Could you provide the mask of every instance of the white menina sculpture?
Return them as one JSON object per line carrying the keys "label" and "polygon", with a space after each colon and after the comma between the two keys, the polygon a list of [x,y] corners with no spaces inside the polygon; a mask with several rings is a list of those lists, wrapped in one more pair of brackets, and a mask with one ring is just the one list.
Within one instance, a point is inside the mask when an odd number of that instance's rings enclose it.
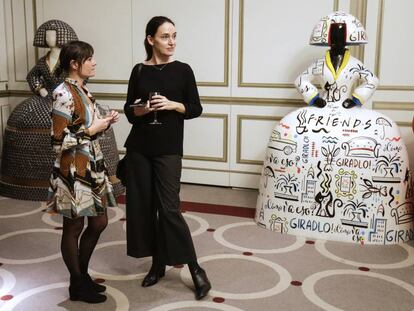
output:
{"label": "white menina sculpture", "polygon": [[323,58],[317,60],[295,80],[295,85],[309,106],[292,112],[283,118],[274,129],[269,141],[262,173],[255,220],[260,226],[279,232],[315,238],[373,244],[394,244],[414,239],[414,224],[413,189],[407,151],[397,125],[389,118],[375,111],[360,107],[373,96],[379,80],[357,59],[351,56],[346,46],[367,43],[367,36],[361,23],[349,13],[335,12],[323,18],[315,27],[311,36],[310,44],[330,47]]}

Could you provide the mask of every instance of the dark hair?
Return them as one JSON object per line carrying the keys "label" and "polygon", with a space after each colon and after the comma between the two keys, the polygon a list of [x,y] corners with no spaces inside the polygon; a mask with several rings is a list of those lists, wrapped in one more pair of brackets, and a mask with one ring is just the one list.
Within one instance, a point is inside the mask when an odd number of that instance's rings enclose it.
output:
{"label": "dark hair", "polygon": [[70,66],[71,61],[75,61],[80,67],[89,57],[92,57],[94,53],[93,47],[88,43],[81,41],[72,41],[62,47],[59,57],[60,67],[61,70],[69,73],[71,67]]}
{"label": "dark hair", "polygon": [[162,24],[167,23],[165,22],[170,23],[175,26],[174,22],[170,19],[168,17],[162,16],[155,16],[147,23],[146,28],[144,44],[147,56],[146,60],[150,60],[153,54],[152,46],[148,43],[147,37],[149,36],[154,37],[158,29]]}

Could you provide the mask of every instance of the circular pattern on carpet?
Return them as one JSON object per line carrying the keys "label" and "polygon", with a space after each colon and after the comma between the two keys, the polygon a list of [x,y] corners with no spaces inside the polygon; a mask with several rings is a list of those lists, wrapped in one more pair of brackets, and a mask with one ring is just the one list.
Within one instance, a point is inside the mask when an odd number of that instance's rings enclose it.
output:
{"label": "circular pattern on carpet", "polygon": [[0,268],[0,277],[2,280],[2,285],[0,288],[0,297],[2,297],[5,295],[9,294],[10,292],[14,287],[16,283],[16,280],[13,274],[10,272],[4,269]]}
{"label": "circular pattern on carpet", "polygon": [[[278,294],[282,292],[288,288],[290,284],[291,280],[291,275],[286,269],[279,265],[268,260],[253,256],[248,256],[233,254],[222,254],[216,255],[206,256],[198,259],[198,262],[201,263],[214,260],[227,259],[244,260],[251,261],[255,263],[259,263],[269,267],[275,271],[279,275],[280,279],[276,285],[269,289],[258,292],[244,293],[236,294],[238,293],[230,293],[211,289],[209,293],[210,296],[217,296],[229,299],[235,299],[242,300],[263,298],[273,296]],[[183,281],[187,286],[191,286],[192,283],[191,276],[188,269],[182,269],[180,275]]]}
{"label": "circular pattern on carpet", "polygon": [[[0,262],[4,263],[5,264],[11,264],[18,265],[38,263],[44,262],[56,259],[61,257],[61,253],[59,251],[58,253],[48,256],[30,259],[12,259],[0,257]],[[61,231],[56,230],[52,229],[29,229],[25,230],[22,230],[16,231],[1,235],[0,237],[0,241],[17,235],[21,235],[31,233],[51,233],[61,235]]]}
{"label": "circular pattern on carpet", "polygon": [[219,243],[229,248],[242,252],[250,252],[260,254],[275,254],[284,253],[296,250],[300,248],[304,245],[306,240],[304,237],[296,236],[296,242],[289,246],[280,248],[272,249],[260,249],[248,248],[236,245],[226,240],[223,235],[226,230],[242,226],[258,226],[255,222],[250,221],[248,222],[242,222],[225,225],[217,229],[214,233],[214,239]]}
{"label": "circular pattern on carpet", "polygon": [[365,272],[357,270],[329,270],[325,271],[322,271],[309,276],[303,281],[302,288],[303,292],[307,299],[324,310],[337,311],[343,310],[327,303],[323,299],[319,298],[315,291],[315,284],[320,280],[324,278],[332,276],[345,275],[356,275],[366,277],[370,277],[379,279],[387,281],[403,288],[414,296],[414,286],[399,279],[385,275],[377,273],[371,272]]}
{"label": "circular pattern on carpet", "polygon": [[204,219],[198,216],[188,213],[183,213],[185,214],[181,214],[185,217],[183,218],[188,218],[197,221],[200,225],[200,227],[196,230],[192,232],[191,231],[191,236],[194,237],[206,232],[209,227],[209,223]]}
{"label": "circular pattern on carpet", "polygon": [[20,213],[7,215],[0,215],[0,219],[16,218],[21,217],[27,216],[41,212],[42,210],[46,208],[46,206],[44,202],[42,202],[39,207],[31,211],[27,212]]}
{"label": "circular pattern on carpet", "polygon": [[[52,284],[46,285],[34,288],[21,293],[0,308],[0,311],[11,311],[20,303],[26,299],[36,294],[55,289],[66,287],[70,285],[67,283],[54,283]],[[106,293],[113,297],[115,301],[116,305],[115,311],[129,311],[129,301],[127,297],[120,291],[110,286],[106,285]]]}
{"label": "circular pattern on carpet", "polygon": [[195,307],[202,308],[209,308],[218,310],[229,311],[243,311],[243,310],[236,307],[231,306],[212,302],[202,301],[180,301],[176,302],[163,305],[151,309],[148,311],[163,311],[176,310],[180,310],[183,308]]}
{"label": "circular pattern on carpet", "polygon": [[327,250],[326,245],[327,240],[317,240],[315,245],[315,249],[322,255],[326,257],[335,261],[357,267],[367,267],[370,269],[395,269],[408,267],[414,264],[414,248],[406,244],[402,244],[398,245],[407,251],[407,258],[399,262],[386,264],[372,264],[365,262],[361,262],[349,260],[338,256],[334,254]]}
{"label": "circular pattern on carpet", "polygon": [[[123,281],[134,280],[142,278],[148,273],[146,272],[134,274],[125,274],[119,275],[107,273],[98,272],[91,268],[89,268],[89,273],[95,278],[101,278],[106,280]],[[106,242],[98,244],[95,249],[95,252],[100,249],[113,246],[126,245],[126,241],[112,241],[110,242]],[[166,271],[167,271],[173,268],[168,266],[167,266]]]}

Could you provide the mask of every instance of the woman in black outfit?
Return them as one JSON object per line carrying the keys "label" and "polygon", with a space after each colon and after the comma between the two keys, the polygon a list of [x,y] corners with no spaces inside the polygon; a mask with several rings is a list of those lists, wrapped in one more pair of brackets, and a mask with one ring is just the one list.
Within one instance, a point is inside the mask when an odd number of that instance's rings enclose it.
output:
{"label": "woman in black outfit", "polygon": [[[149,21],[146,28],[145,48],[147,53],[147,60],[142,64],[138,64],[133,68],[129,82],[127,98],[124,109],[129,122],[133,125],[125,144],[127,151],[125,163],[126,167],[127,199],[127,255],[138,258],[152,255],[152,266],[142,283],[143,287],[153,286],[164,275],[166,265],[188,264],[195,287],[197,301],[206,296],[211,287],[205,271],[199,266],[189,229],[180,211],[180,200],[179,196],[182,161],[184,120],[198,117],[203,113],[193,72],[189,65],[173,60],[176,41],[176,32],[174,23],[168,17],[156,16]],[[154,111],[156,111],[158,121],[162,124],[151,124],[154,120]],[[158,92],[161,94],[149,97],[149,92]]]}

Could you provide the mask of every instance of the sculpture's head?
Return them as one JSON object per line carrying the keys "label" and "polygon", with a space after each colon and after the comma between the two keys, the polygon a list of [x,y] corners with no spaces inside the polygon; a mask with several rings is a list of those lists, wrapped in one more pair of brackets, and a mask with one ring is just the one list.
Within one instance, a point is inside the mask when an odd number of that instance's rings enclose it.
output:
{"label": "sculpture's head", "polygon": [[342,12],[334,12],[329,15],[324,17],[315,25],[310,38],[310,45],[329,46],[339,48],[351,45],[367,44],[367,36],[363,25],[358,19],[350,14]]}
{"label": "sculpture's head", "polygon": [[55,35],[56,37],[55,42],[55,46],[60,47],[64,45],[69,42],[79,40],[73,28],[66,23],[62,21],[58,20],[49,20],[41,25],[37,30],[34,37],[33,46],[38,47],[46,47],[44,48],[51,47],[50,42],[47,37],[46,33],[50,34],[50,31],[55,31]]}
{"label": "sculpture's head", "polygon": [[332,24],[331,24],[329,33],[328,38],[328,45],[333,49],[339,50],[343,49],[347,45],[346,42],[346,30],[347,28],[345,23],[334,23]]}

